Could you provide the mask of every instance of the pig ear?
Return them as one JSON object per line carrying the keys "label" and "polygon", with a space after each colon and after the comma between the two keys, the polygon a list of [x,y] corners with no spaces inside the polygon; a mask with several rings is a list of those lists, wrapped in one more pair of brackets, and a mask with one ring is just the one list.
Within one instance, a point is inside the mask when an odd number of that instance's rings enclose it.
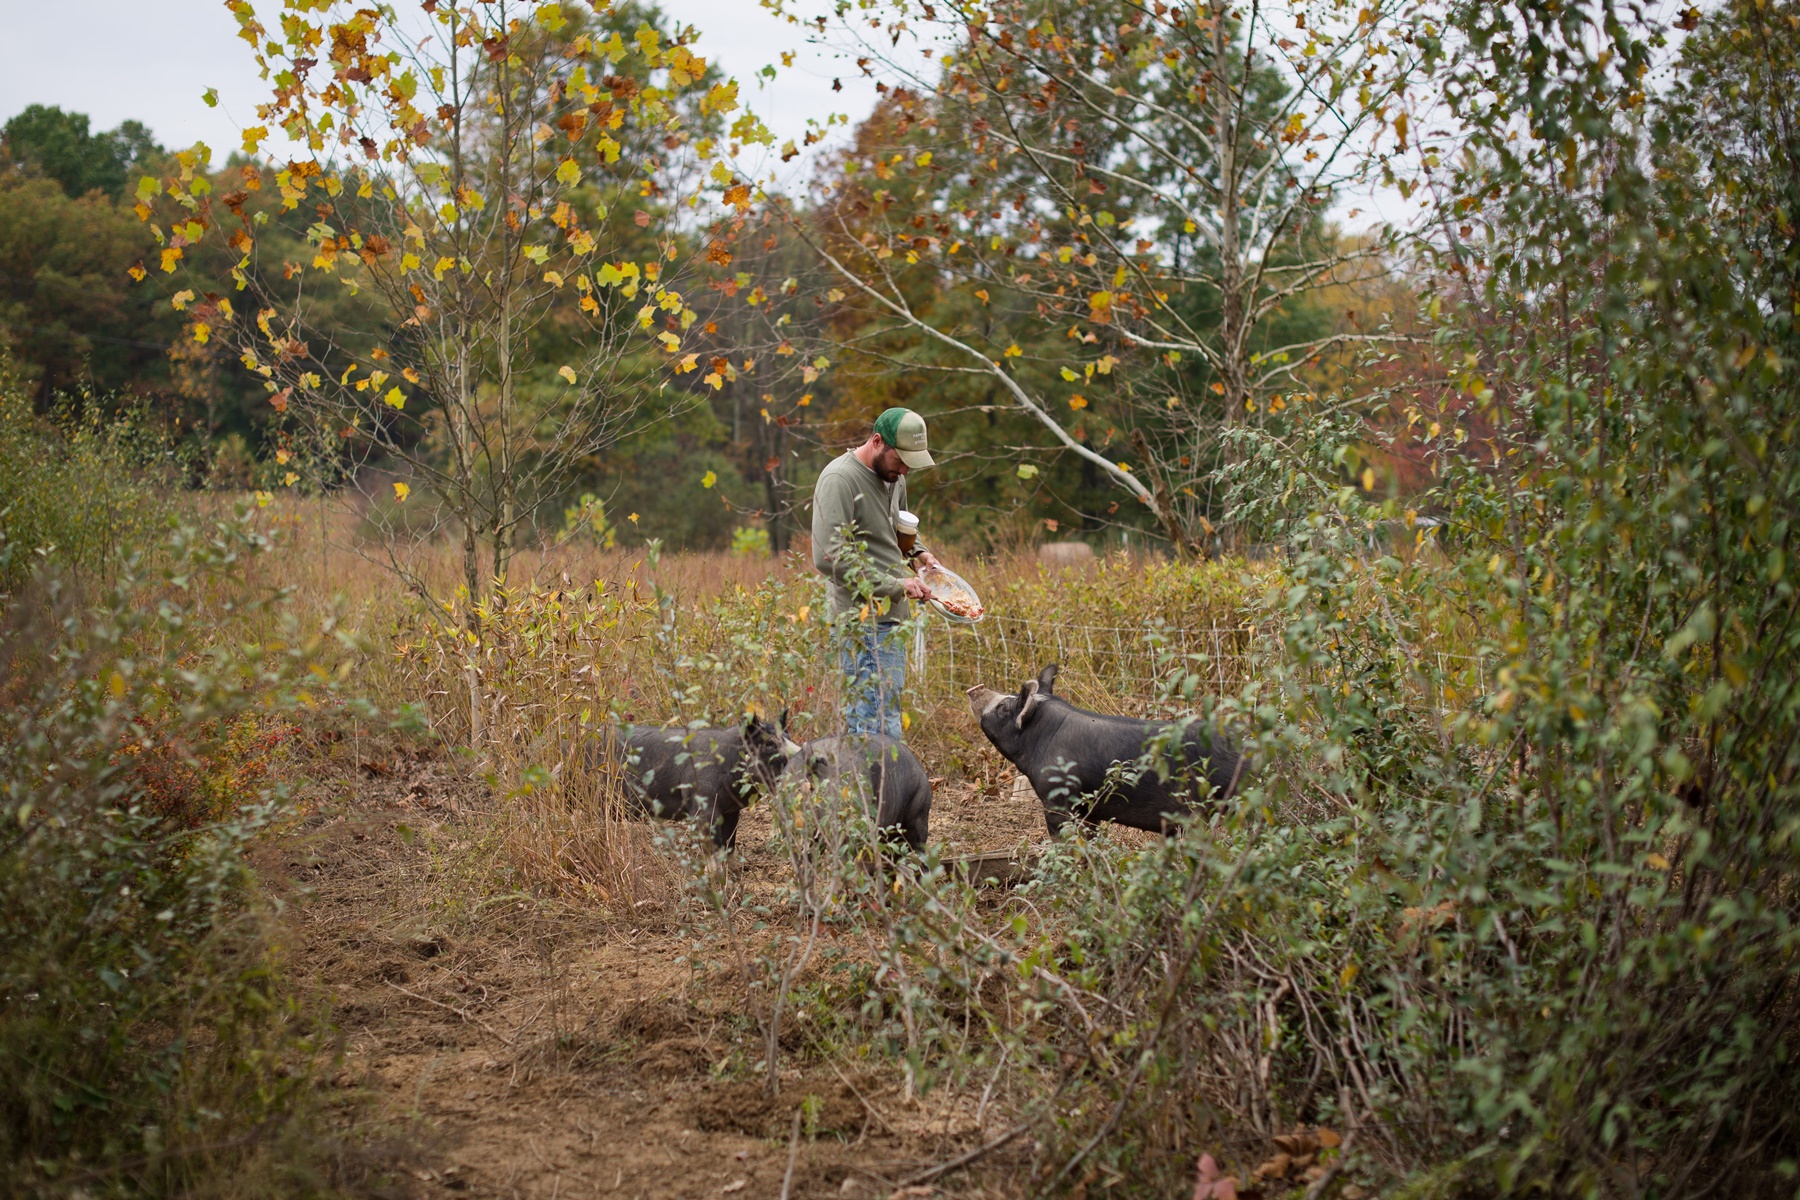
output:
{"label": "pig ear", "polygon": [[1044,693],[1040,689],[1038,680],[1028,680],[1021,692],[1022,702],[1015,720],[1015,727],[1022,730],[1025,724],[1042,702]]}
{"label": "pig ear", "polygon": [[785,733],[788,727],[790,707],[784,706],[779,719],[779,727]]}
{"label": "pig ear", "polygon": [[1051,663],[1043,668],[1038,677],[1039,688],[1046,695],[1053,693],[1053,685],[1059,669],[1059,664]]}

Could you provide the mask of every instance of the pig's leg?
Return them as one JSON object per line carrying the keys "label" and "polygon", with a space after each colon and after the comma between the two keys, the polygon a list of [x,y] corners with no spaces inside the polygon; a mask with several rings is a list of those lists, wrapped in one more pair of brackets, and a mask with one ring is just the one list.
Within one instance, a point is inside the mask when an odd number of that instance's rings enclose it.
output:
{"label": "pig's leg", "polygon": [[716,847],[722,850],[729,850],[735,846],[735,838],[741,812],[741,808],[735,804],[724,803],[714,817],[712,828],[713,839]]}
{"label": "pig's leg", "polygon": [[929,817],[931,797],[929,791],[914,792],[907,807],[907,815],[902,824],[904,835],[913,852],[922,852],[928,839]]}

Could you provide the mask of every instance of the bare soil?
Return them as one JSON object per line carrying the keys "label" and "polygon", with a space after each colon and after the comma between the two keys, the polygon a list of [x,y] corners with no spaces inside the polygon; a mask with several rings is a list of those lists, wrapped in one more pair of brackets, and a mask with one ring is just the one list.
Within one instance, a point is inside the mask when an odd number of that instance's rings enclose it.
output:
{"label": "bare soil", "polygon": [[[705,976],[688,961],[692,944],[667,906],[652,903],[627,917],[495,893],[480,851],[490,828],[480,787],[440,761],[393,751],[350,772],[285,833],[262,847],[257,866],[282,910],[287,971],[300,987],[329,1003],[342,1046],[329,1083],[360,1126],[398,1129],[412,1148],[397,1184],[403,1193],[507,1197],[777,1197],[794,1151],[789,1196],[984,1195],[980,1180],[960,1173],[908,1188],[909,1177],[992,1139],[1005,1125],[991,1110],[978,1125],[974,1097],[934,1093],[923,1101],[904,1101],[890,1063],[851,1074],[815,1056],[788,1054],[773,1098],[752,1066],[762,1051],[732,979]],[[966,854],[1014,852],[1046,837],[1036,797],[1008,782],[987,788],[938,782],[931,836]],[[765,848],[769,817],[760,806],[744,816],[737,867],[751,891],[778,883],[777,857]],[[792,1139],[794,1113],[804,1105],[803,1133]]]}

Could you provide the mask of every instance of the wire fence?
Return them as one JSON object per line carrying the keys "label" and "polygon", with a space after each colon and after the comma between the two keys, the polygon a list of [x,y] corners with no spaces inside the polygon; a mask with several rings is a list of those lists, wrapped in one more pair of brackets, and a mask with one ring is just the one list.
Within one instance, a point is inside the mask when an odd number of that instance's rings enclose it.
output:
{"label": "wire fence", "polygon": [[974,626],[932,621],[913,652],[914,685],[935,698],[958,699],[971,686],[982,684],[998,690],[1015,690],[1051,662],[1060,665],[1058,690],[1074,700],[1147,712],[1157,699],[1158,685],[1176,666],[1201,677],[1207,689],[1220,693],[1237,691],[1253,676],[1258,654],[1265,650],[1268,634],[1252,624],[1186,627],[1148,621],[1138,625],[1104,625],[1035,621],[1004,616],[991,616]]}
{"label": "wire fence", "polygon": [[[1057,691],[1078,704],[1125,715],[1152,716],[1165,704],[1165,686],[1177,670],[1214,695],[1235,694],[1255,678],[1268,675],[1284,649],[1279,631],[1259,624],[1181,626],[1156,620],[1134,625],[1099,625],[1038,621],[991,615],[975,626],[933,621],[913,648],[911,684],[923,707],[963,702],[966,689],[979,683],[1000,691],[1015,690],[1052,662],[1059,665]],[[1488,662],[1483,656],[1413,646],[1399,651],[1410,661],[1411,686],[1424,691],[1441,714],[1450,715],[1487,688]]]}

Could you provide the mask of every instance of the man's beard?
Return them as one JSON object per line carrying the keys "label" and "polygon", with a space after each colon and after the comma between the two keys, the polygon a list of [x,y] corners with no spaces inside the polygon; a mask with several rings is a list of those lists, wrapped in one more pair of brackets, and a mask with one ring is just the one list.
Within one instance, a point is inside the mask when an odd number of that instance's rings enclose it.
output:
{"label": "man's beard", "polygon": [[881,455],[877,456],[873,468],[879,479],[886,484],[892,484],[902,477],[901,471],[890,463],[892,451],[884,451]]}

